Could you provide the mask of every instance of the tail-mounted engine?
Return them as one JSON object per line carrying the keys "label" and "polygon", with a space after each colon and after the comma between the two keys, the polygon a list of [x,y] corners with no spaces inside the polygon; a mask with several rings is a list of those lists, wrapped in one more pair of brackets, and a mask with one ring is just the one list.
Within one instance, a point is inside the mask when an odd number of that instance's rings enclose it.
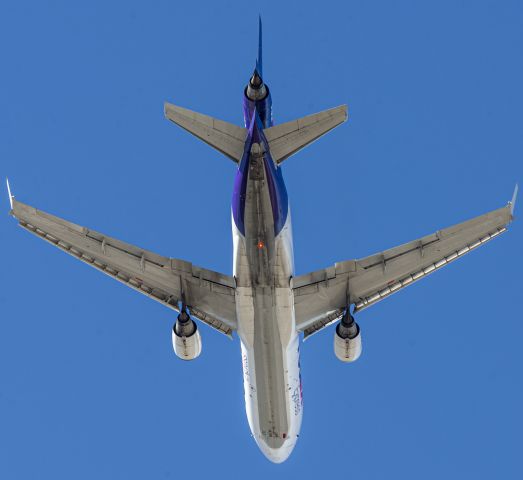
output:
{"label": "tail-mounted engine", "polygon": [[196,358],[200,355],[202,348],[202,344],[201,337],[196,324],[190,317],[185,308],[184,307],[178,316],[172,330],[172,337],[173,349],[178,357],[184,360],[192,360]]}
{"label": "tail-mounted engine", "polygon": [[334,338],[334,351],[337,358],[343,362],[352,362],[356,360],[360,357],[362,350],[362,345],[360,331],[360,329],[348,309],[336,327]]}
{"label": "tail-mounted engine", "polygon": [[272,124],[272,102],[270,92],[268,87],[262,80],[261,72],[256,69],[253,74],[244,90],[243,106],[245,125],[248,129],[251,124],[255,110],[257,111],[260,120],[264,128],[269,128]]}
{"label": "tail-mounted engine", "polygon": [[260,101],[267,97],[268,92],[267,88],[257,70],[255,70],[245,90],[245,93],[248,98],[253,101]]}

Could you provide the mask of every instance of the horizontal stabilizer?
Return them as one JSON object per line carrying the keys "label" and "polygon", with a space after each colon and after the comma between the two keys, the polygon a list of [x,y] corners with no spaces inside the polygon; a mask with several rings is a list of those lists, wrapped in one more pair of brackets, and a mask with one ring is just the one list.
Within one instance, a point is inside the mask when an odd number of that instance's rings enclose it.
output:
{"label": "horizontal stabilizer", "polygon": [[272,158],[275,162],[280,163],[334,128],[347,120],[347,106],[343,105],[338,107],[327,110],[289,122],[274,126],[264,130],[265,136],[268,142]]}
{"label": "horizontal stabilizer", "polygon": [[173,122],[231,159],[236,162],[240,161],[243,155],[245,141],[247,134],[246,129],[178,106],[165,102],[164,107],[165,117]]}

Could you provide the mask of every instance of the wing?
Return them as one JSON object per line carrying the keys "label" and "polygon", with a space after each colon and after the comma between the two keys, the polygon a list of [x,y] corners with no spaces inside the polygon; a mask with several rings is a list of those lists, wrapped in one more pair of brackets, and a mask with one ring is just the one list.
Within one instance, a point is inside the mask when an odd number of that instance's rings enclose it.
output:
{"label": "wing", "polygon": [[359,260],[351,260],[338,263],[331,267],[294,278],[293,285],[297,328],[305,333],[305,337],[315,333],[340,318],[348,304],[354,304],[356,312],[372,305],[448,264],[503,233],[513,218],[514,198],[507,206],[408,243]]}
{"label": "wing", "polygon": [[10,194],[11,202],[10,214],[17,218],[21,227],[126,285],[176,311],[183,294],[192,314],[206,324],[229,336],[236,329],[235,294],[235,283],[232,277],[198,267],[182,260],[164,257],[62,219],[17,201]]}

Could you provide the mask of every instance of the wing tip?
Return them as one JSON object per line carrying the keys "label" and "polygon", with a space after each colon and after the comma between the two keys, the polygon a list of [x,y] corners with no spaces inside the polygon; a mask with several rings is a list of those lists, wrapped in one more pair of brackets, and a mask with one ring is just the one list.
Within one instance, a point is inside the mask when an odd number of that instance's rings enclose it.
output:
{"label": "wing tip", "polygon": [[6,182],[9,199],[10,205],[11,210],[13,210],[13,203],[14,195],[12,195],[8,178],[6,176]]}
{"label": "wing tip", "polygon": [[171,104],[169,102],[165,101],[164,100],[163,109],[164,117],[168,119],[168,109],[170,108]]}
{"label": "wing tip", "polygon": [[511,201],[508,202],[510,206],[510,212],[512,218],[513,216],[513,215],[517,198],[518,190],[518,184],[516,183]]}
{"label": "wing tip", "polygon": [[349,105],[345,104],[341,107],[343,107],[344,117],[344,122],[347,121],[348,117],[348,106]]}

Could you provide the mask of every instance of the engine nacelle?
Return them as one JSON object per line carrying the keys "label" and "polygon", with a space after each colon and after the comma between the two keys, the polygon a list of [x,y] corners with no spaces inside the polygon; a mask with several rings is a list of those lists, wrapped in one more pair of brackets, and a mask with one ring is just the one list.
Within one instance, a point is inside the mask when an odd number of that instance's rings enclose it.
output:
{"label": "engine nacelle", "polygon": [[192,360],[196,358],[200,355],[202,348],[202,343],[200,334],[195,323],[186,312],[182,311],[178,316],[178,318],[172,330],[172,341],[175,354],[182,360]]}
{"label": "engine nacelle", "polygon": [[334,338],[334,351],[337,358],[343,362],[354,362],[360,357],[362,350],[362,344],[360,330],[358,325],[348,311],[336,327]]}

